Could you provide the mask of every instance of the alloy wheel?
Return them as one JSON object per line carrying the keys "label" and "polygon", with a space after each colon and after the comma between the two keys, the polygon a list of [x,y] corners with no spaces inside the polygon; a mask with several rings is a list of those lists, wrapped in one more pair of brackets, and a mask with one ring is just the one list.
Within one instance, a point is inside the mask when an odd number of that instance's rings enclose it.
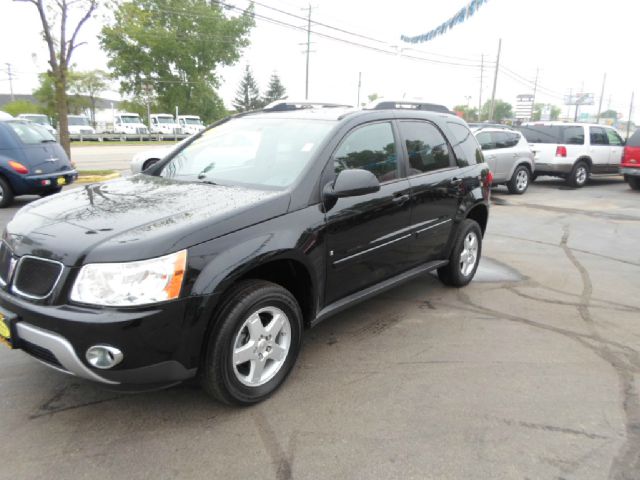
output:
{"label": "alloy wheel", "polygon": [[464,247],[460,255],[460,271],[465,277],[472,273],[478,259],[478,238],[474,232],[468,232],[464,240]]}

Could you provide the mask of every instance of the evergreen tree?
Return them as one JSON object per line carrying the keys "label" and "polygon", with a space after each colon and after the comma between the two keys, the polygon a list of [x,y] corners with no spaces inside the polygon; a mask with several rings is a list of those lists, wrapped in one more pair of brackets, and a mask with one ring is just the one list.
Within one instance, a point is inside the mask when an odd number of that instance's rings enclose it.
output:
{"label": "evergreen tree", "polygon": [[263,101],[265,105],[282,98],[286,95],[286,88],[282,84],[280,79],[278,75],[274,72],[271,76],[267,91],[264,97]]}
{"label": "evergreen tree", "polygon": [[236,96],[233,102],[233,105],[239,113],[241,112],[258,109],[262,107],[259,91],[251,70],[248,64],[245,68],[245,73],[236,92]]}

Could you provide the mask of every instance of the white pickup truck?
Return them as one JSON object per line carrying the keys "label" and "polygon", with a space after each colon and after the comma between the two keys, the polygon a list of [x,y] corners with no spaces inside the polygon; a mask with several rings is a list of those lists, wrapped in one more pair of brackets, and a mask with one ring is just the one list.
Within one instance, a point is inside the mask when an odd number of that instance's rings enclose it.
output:
{"label": "white pickup truck", "polygon": [[591,174],[617,174],[623,153],[624,142],[620,134],[613,128],[608,126],[592,124],[553,122],[534,122],[523,124],[520,129],[534,152],[536,169],[535,176],[548,175],[564,178],[571,187],[578,188],[584,186],[587,182]]}

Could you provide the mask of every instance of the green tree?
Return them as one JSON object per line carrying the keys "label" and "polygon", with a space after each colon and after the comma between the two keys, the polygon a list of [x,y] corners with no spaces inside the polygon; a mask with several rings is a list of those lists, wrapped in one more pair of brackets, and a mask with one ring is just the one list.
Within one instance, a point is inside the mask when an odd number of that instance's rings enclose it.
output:
{"label": "green tree", "polygon": [[470,122],[478,122],[478,115],[477,108],[469,107],[465,105],[458,105],[454,107],[453,111],[461,114],[465,121]]}
{"label": "green tree", "polygon": [[490,120],[488,121],[500,122],[513,116],[513,109],[512,105],[499,99],[496,99],[494,109],[493,118],[490,118],[491,106],[491,100],[489,100],[483,105],[481,113],[481,121]]}
{"label": "green tree", "polygon": [[537,121],[541,120],[542,116],[542,111],[545,107],[549,107],[551,111],[550,114],[550,120],[557,120],[562,112],[561,108],[550,104],[536,103],[534,106],[532,118],[533,121]]}
{"label": "green tree", "polygon": [[120,2],[114,13],[114,24],[103,27],[100,39],[101,44],[109,59],[108,63],[115,77],[119,78],[121,92],[140,99],[144,95],[152,95],[161,110],[173,112],[177,105],[182,113],[199,114],[206,121],[211,121],[225,115],[224,106],[215,89],[220,85],[216,69],[220,66],[231,65],[239,59],[241,50],[249,44],[248,33],[254,24],[252,6],[239,16],[229,17],[218,2],[207,0],[138,0]]}
{"label": "green tree", "polygon": [[244,74],[236,92],[236,96],[233,102],[233,105],[238,112],[241,112],[253,110],[261,108],[262,104],[258,88],[249,65],[246,65]]}
{"label": "green tree", "polygon": [[282,98],[286,95],[286,88],[282,84],[280,79],[278,75],[274,72],[271,76],[267,91],[264,96],[263,100],[264,106],[272,102]]}
{"label": "green tree", "polygon": [[601,113],[600,117],[603,118],[617,119],[618,117],[618,112],[614,110],[609,109]]}
{"label": "green tree", "polygon": [[95,116],[97,97],[108,87],[108,77],[107,73],[101,70],[90,70],[92,71],[81,72],[77,72],[77,78],[73,86],[73,88],[78,95],[85,97],[89,104],[91,115],[91,121],[95,128]]}
{"label": "green tree", "polygon": [[42,109],[40,106],[33,103],[27,100],[15,100],[8,103],[1,108],[6,112],[14,116],[24,113],[42,113]]}
{"label": "green tree", "polygon": [[[70,155],[70,141],[68,131],[68,104],[67,100],[68,82],[68,73],[70,68],[72,55],[76,48],[85,42],[78,42],[78,35],[83,26],[94,14],[98,5],[97,0],[18,0],[35,6],[42,25],[42,35],[48,48],[50,69],[48,73],[53,82],[60,143],[68,155]],[[58,36],[53,32],[59,32]]]}
{"label": "green tree", "polygon": [[[39,74],[40,86],[32,93],[41,106],[43,112],[52,118],[58,119],[59,121],[55,80],[49,72]],[[89,101],[80,95],[70,93],[77,90],[78,74],[72,70],[68,70],[66,74],[66,82],[67,90],[65,91],[66,111],[72,114],[79,114],[89,107]]]}

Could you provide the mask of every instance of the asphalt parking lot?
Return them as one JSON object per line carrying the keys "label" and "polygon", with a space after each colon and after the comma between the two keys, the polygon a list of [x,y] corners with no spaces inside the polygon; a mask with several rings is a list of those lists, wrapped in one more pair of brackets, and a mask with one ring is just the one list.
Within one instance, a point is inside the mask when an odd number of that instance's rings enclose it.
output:
{"label": "asphalt parking lot", "polygon": [[115,145],[85,142],[84,144],[76,143],[72,144],[71,151],[71,158],[79,170],[95,170],[114,169],[118,171],[125,172],[130,171],[130,162],[134,155],[139,152],[156,148],[166,147],[168,143],[160,143],[156,144],[149,142],[145,142],[140,145],[134,145],[130,144],[122,145],[115,144]]}
{"label": "asphalt parking lot", "polygon": [[[523,196],[508,195],[505,188],[495,188],[480,272],[472,284],[461,290],[445,288],[432,275],[412,282],[340,314],[307,333],[299,363],[286,383],[270,400],[252,408],[234,409],[212,402],[195,385],[182,385],[168,390],[134,395],[116,393],[46,368],[19,351],[0,349],[0,391],[2,455],[0,478],[127,478],[422,479],[640,479],[640,196],[615,176],[594,180],[582,190],[568,190],[560,180],[541,179]],[[2,227],[28,198],[18,200],[15,208],[0,211]]]}

